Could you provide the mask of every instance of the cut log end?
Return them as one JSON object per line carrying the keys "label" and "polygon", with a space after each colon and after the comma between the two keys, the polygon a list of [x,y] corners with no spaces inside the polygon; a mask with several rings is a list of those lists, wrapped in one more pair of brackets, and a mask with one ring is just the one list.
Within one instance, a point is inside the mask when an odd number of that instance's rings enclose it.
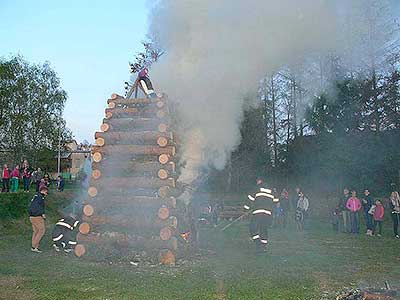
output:
{"label": "cut log end", "polygon": [[84,215],[89,217],[93,215],[94,211],[94,207],[92,205],[88,204],[83,207],[83,211]]}
{"label": "cut log end", "polygon": [[114,102],[109,102],[108,104],[108,108],[111,108],[112,109],[116,107],[116,103]]}
{"label": "cut log end", "polygon": [[157,174],[159,178],[165,180],[163,179],[167,179],[169,174],[168,173],[165,169],[160,169],[157,173]]}
{"label": "cut log end", "polygon": [[110,125],[106,123],[103,123],[100,128],[102,130],[100,131],[106,132],[110,129]]}
{"label": "cut log end", "polygon": [[100,170],[96,169],[92,171],[92,177],[97,180],[97,179],[101,178],[102,173],[101,172]]}
{"label": "cut log end", "polygon": [[118,94],[114,93],[111,94],[111,99],[115,100],[116,99],[120,97]]}
{"label": "cut log end", "polygon": [[168,144],[168,139],[166,137],[160,136],[162,137],[158,137],[157,140],[157,144],[161,147],[166,147]]}
{"label": "cut log end", "polygon": [[169,158],[168,154],[161,154],[158,159],[161,164],[165,165],[167,162],[168,164]]}
{"label": "cut log end", "polygon": [[176,261],[175,254],[170,250],[161,250],[159,254],[159,260],[161,264],[166,265],[175,265]]}
{"label": "cut log end", "polygon": [[169,210],[167,206],[164,205],[160,207],[158,211],[158,217],[162,220],[166,220],[169,216]]}
{"label": "cut log end", "polygon": [[169,227],[163,227],[160,231],[159,235],[160,235],[161,240],[167,240],[171,239],[173,232],[171,228]]}
{"label": "cut log end", "polygon": [[104,146],[105,144],[105,139],[103,138],[97,138],[95,142],[97,146]]}
{"label": "cut log end", "polygon": [[79,227],[79,231],[80,233],[85,235],[89,233],[91,229],[90,224],[85,222],[83,223],[81,223]]}
{"label": "cut log end", "polygon": [[113,115],[112,112],[108,111],[105,113],[105,118],[107,119],[111,119]]}
{"label": "cut log end", "polygon": [[168,127],[166,124],[162,123],[158,125],[158,131],[162,133],[165,133],[167,131]]}
{"label": "cut log end", "polygon": [[93,161],[96,162],[100,162],[102,159],[102,154],[99,152],[95,152],[93,155]]}
{"label": "cut log end", "polygon": [[77,257],[81,257],[82,256],[86,253],[86,249],[84,245],[80,244],[76,245],[76,246],[74,250],[74,252]]}
{"label": "cut log end", "polygon": [[88,191],[88,195],[93,198],[97,196],[98,192],[97,188],[92,186],[90,187],[89,187]]}
{"label": "cut log end", "polygon": [[158,110],[156,114],[158,118],[162,119],[163,118],[166,116],[166,112],[163,110]]}

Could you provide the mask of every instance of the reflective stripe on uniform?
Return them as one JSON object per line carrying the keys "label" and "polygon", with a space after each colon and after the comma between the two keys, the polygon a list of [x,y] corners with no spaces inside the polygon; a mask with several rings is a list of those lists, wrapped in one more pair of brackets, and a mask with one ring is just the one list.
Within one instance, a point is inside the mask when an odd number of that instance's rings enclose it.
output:
{"label": "reflective stripe on uniform", "polygon": [[259,235],[255,235],[251,237],[253,238],[251,239],[255,240],[260,238],[260,236]]}
{"label": "reflective stripe on uniform", "polygon": [[73,230],[73,227],[70,225],[64,222],[57,222],[56,225],[58,225],[69,228],[69,229]]}
{"label": "reflective stripe on uniform", "polygon": [[268,210],[262,209],[258,209],[252,212],[253,215],[258,214],[264,213],[265,214],[272,215],[272,212]]}
{"label": "reflective stripe on uniform", "polygon": [[255,195],[257,199],[257,197],[267,197],[273,199],[274,199],[274,196],[270,194],[262,192],[260,192]]}
{"label": "reflective stripe on uniform", "polygon": [[59,236],[52,239],[54,241],[58,241],[65,235],[61,234]]}
{"label": "reflective stripe on uniform", "polygon": [[263,192],[271,194],[273,192],[269,189],[263,188],[260,188],[260,191]]}
{"label": "reflective stripe on uniform", "polygon": [[260,239],[260,242],[264,244],[267,244],[268,242],[268,240]]}
{"label": "reflective stripe on uniform", "polygon": [[244,208],[247,210],[251,209],[250,208],[249,206],[245,205],[244,204]]}
{"label": "reflective stripe on uniform", "polygon": [[255,201],[255,198],[253,196],[249,195],[247,196],[249,200],[254,201]]}
{"label": "reflective stripe on uniform", "polygon": [[275,199],[274,197],[273,202],[279,202],[280,200],[276,198]]}
{"label": "reflective stripe on uniform", "polygon": [[62,244],[63,248],[67,245],[66,244],[65,242],[60,243]]}
{"label": "reflective stripe on uniform", "polygon": [[72,241],[67,242],[71,245],[76,245],[77,243],[78,242]]}
{"label": "reflective stripe on uniform", "polygon": [[77,227],[77,226],[79,223],[79,221],[75,221],[74,225],[72,226],[76,227]]}

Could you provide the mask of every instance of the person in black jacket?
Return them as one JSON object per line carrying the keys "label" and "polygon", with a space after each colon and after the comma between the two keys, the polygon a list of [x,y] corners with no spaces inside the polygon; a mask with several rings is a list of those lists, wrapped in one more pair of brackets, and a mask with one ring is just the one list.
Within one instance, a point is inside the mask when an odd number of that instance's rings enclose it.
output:
{"label": "person in black jacket", "polygon": [[393,191],[391,194],[389,201],[390,209],[393,222],[393,227],[395,238],[400,239],[398,229],[400,218],[400,197],[398,192],[397,191]]}
{"label": "person in black jacket", "polygon": [[45,221],[46,217],[45,212],[45,198],[48,194],[48,190],[47,187],[42,187],[39,193],[35,194],[31,201],[29,209],[30,223],[31,221],[33,231],[32,238],[32,244],[31,251],[33,252],[40,253],[41,251],[39,248],[40,242],[45,232]]}
{"label": "person in black jacket", "polygon": [[77,243],[76,239],[77,231],[77,227],[80,221],[76,220],[74,215],[70,215],[59,220],[56,224],[52,234],[53,246],[56,251],[59,252],[61,247],[67,253],[72,252]]}
{"label": "person in black jacket", "polygon": [[64,189],[65,183],[63,178],[60,174],[57,178],[57,184],[56,182],[57,187],[57,191],[62,192]]}
{"label": "person in black jacket", "polygon": [[373,220],[372,216],[369,212],[372,206],[375,202],[370,193],[368,189],[365,189],[364,192],[364,196],[361,200],[361,203],[363,207],[364,212],[364,216],[366,224],[367,232],[366,230],[366,235],[371,236],[373,235]]}

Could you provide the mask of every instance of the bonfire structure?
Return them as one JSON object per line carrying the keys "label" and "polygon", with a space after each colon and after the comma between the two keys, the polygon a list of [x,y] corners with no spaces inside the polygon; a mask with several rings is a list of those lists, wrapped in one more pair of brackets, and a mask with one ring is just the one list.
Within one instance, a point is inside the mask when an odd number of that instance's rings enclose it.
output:
{"label": "bonfire structure", "polygon": [[75,249],[75,254],[79,257],[104,250],[111,249],[118,249],[122,251],[144,251],[158,256],[161,263],[168,264],[174,264],[177,252],[179,235],[177,230],[178,222],[175,196],[177,195],[174,157],[176,153],[174,135],[172,131],[168,105],[166,95],[152,99],[123,97],[114,93],[108,101],[108,105],[100,132],[95,133],[95,145],[92,149],[92,175],[87,197],[84,202],[82,222],[79,227],[78,244]]}

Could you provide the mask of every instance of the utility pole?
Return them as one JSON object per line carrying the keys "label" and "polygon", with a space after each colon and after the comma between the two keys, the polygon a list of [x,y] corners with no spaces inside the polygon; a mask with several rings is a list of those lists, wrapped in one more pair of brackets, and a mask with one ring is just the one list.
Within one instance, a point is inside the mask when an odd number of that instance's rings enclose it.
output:
{"label": "utility pole", "polygon": [[58,151],[58,159],[57,170],[58,176],[60,175],[60,171],[61,159],[61,130],[59,127],[59,136]]}

